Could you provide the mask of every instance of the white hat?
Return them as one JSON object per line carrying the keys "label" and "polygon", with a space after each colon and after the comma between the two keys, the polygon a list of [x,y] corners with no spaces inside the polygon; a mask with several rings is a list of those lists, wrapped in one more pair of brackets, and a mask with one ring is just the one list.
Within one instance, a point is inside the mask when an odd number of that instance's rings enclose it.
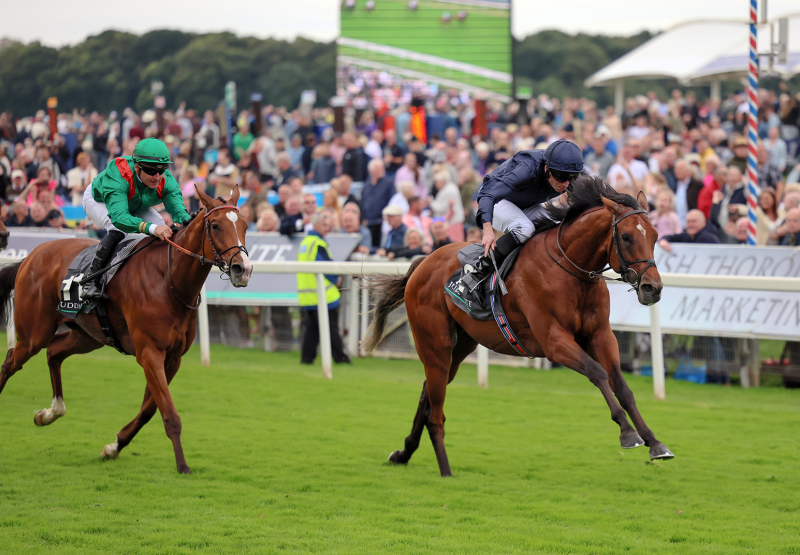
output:
{"label": "white hat", "polygon": [[609,127],[604,124],[601,124],[597,126],[595,133],[595,138],[599,138],[604,135],[610,137],[611,133]]}
{"label": "white hat", "polygon": [[403,216],[403,211],[401,207],[396,205],[390,205],[383,209],[382,213],[384,217],[391,216]]}

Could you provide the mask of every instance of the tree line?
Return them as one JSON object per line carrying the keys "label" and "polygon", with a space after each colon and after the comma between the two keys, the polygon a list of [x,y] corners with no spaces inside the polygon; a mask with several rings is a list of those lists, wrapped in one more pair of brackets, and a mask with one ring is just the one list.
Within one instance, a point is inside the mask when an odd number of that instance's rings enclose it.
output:
{"label": "tree line", "polygon": [[[251,92],[261,92],[266,104],[297,106],[303,89],[315,89],[320,105],[335,94],[335,42],[325,43],[299,38],[293,41],[239,37],[231,33],[195,34],[172,30],[158,30],[141,35],[109,30],[75,45],[56,48],[34,42],[25,44],[5,39],[0,42],[0,110],[9,110],[18,116],[30,115],[45,107],[47,97],[58,96],[60,111],[82,109],[105,112],[130,106],[140,111],[153,106],[151,82],[161,80],[168,107],[176,107],[181,102],[201,110],[214,108],[223,96],[225,82],[236,81],[240,108],[247,105]],[[557,96],[587,96],[608,103],[612,93],[602,88],[585,90],[582,80],[653,36],[646,32],[630,37],[613,37],[580,34],[572,36],[558,31],[542,31],[515,43],[514,54],[515,70],[520,84],[531,86],[536,94],[542,92]]]}

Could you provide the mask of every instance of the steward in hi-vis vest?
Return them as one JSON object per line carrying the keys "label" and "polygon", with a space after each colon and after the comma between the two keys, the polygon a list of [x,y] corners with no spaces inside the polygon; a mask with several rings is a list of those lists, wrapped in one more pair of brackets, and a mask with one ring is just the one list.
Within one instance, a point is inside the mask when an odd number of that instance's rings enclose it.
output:
{"label": "steward in hi-vis vest", "polygon": [[[178,183],[167,169],[171,163],[169,151],[163,142],[155,138],[147,138],[137,144],[131,157],[119,157],[111,160],[105,170],[99,174],[85,191],[83,201],[85,212],[95,225],[106,230],[107,234],[98,245],[94,259],[89,270],[90,274],[100,271],[104,267],[117,244],[124,238],[126,233],[141,233],[156,236],[163,240],[172,237],[172,231],[153,207],[163,203],[175,223],[182,224],[190,219]],[[98,299],[101,294],[97,279],[84,284],[82,298],[87,299]]]}
{"label": "steward in hi-vis vest", "polygon": [[[320,340],[317,285],[316,273],[297,273],[298,298],[301,308],[304,332],[301,342],[301,364],[313,364]],[[333,229],[334,215],[331,209],[323,209],[313,215],[311,221],[313,228],[301,242],[297,258],[298,262],[323,262],[332,260],[325,236]],[[350,363],[350,359],[344,351],[344,347],[338,326],[338,311],[341,296],[337,286],[339,275],[324,275],[325,301],[327,305],[331,344],[331,354],[335,363]]]}

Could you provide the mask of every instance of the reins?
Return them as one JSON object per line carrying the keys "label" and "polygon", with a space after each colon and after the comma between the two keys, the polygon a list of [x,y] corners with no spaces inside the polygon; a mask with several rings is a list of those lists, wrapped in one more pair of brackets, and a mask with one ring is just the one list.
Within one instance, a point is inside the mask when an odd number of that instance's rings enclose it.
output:
{"label": "reins", "polygon": [[242,245],[235,245],[228,248],[219,253],[213,240],[210,230],[210,223],[208,219],[209,215],[217,210],[228,209],[234,210],[238,212],[238,206],[223,205],[206,211],[204,216],[203,235],[202,246],[203,244],[203,253],[207,235],[214,257],[213,261],[202,254],[199,255],[179,245],[168,238],[164,240],[169,243],[168,250],[168,271],[171,289],[178,300],[187,308],[191,310],[197,310],[201,301],[201,297],[199,294],[195,305],[190,305],[183,300],[178,294],[174,285],[171,267],[171,251],[173,246],[180,252],[196,259],[200,261],[202,266],[206,263],[218,268],[222,271],[221,280],[226,274],[230,280],[230,265],[222,259],[222,255],[233,249],[238,249],[231,257],[231,261],[238,253],[243,252],[247,255],[249,254],[246,248]]}
{"label": "reins", "polygon": [[[618,218],[613,214],[612,227],[612,240],[607,253],[608,263],[603,269],[596,271],[589,271],[580,267],[568,257],[561,243],[561,238],[564,219],[559,223],[556,234],[556,243],[562,256],[579,272],[588,276],[588,278],[577,275],[565,267],[552,255],[547,247],[547,239],[552,229],[546,232],[544,244],[546,253],[559,267],[572,276],[585,282],[596,283],[601,280],[622,282],[631,285],[634,290],[638,292],[644,273],[651,267],[656,267],[655,259],[641,259],[628,262],[623,255],[618,236],[617,225],[627,217],[637,214],[648,214],[645,209],[635,209]],[[621,265],[620,278],[610,278],[602,274],[608,270],[615,270],[610,266],[612,244],[616,252]],[[631,265],[639,263],[647,263],[640,275]],[[636,279],[629,278],[631,271]]]}

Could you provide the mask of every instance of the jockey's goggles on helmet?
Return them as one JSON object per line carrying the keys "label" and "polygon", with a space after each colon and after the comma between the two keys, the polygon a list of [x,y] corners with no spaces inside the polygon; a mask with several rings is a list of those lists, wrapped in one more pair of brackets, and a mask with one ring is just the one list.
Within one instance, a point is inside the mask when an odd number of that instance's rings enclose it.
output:
{"label": "jockey's goggles on helmet", "polygon": [[144,173],[151,176],[159,174],[163,175],[166,170],[168,166],[166,165],[146,165],[138,162],[138,165]]}
{"label": "jockey's goggles on helmet", "polygon": [[576,172],[566,172],[554,169],[550,169],[551,175],[559,182],[567,182],[572,180],[580,174]]}

